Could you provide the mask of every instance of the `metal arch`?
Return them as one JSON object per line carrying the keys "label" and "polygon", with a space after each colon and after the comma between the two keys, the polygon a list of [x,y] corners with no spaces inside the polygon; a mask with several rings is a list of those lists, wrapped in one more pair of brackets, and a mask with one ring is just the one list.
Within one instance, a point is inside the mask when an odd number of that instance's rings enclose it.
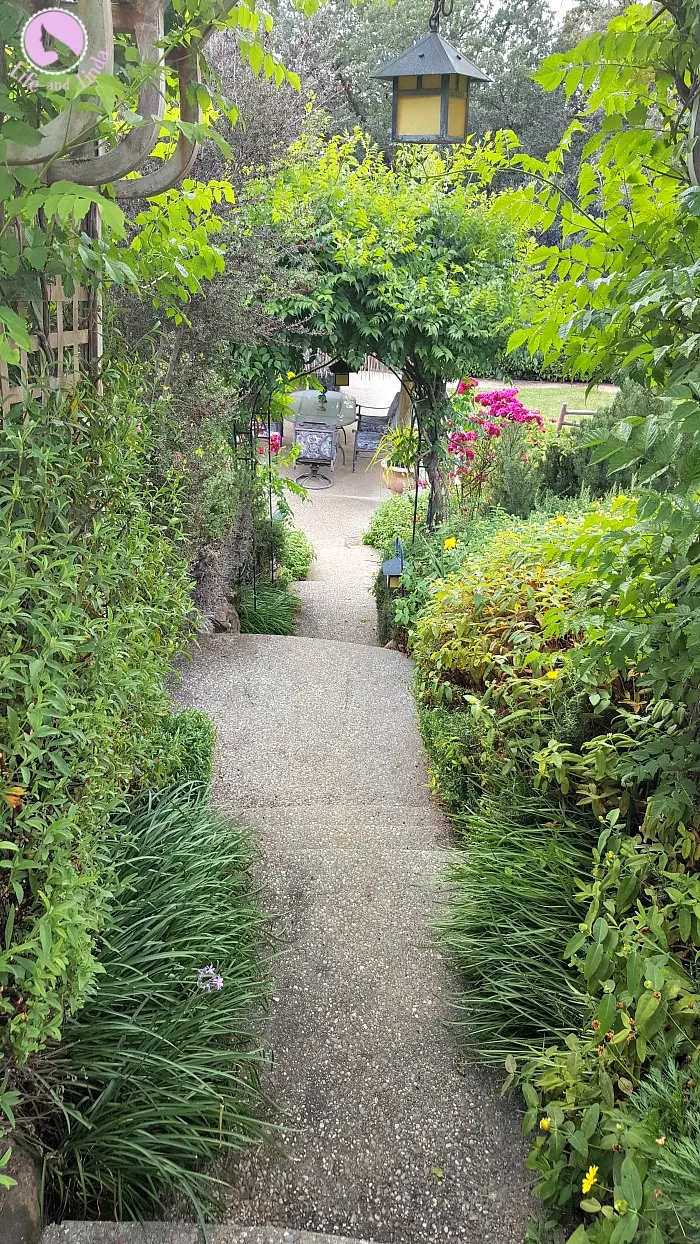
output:
{"label": "metal arch", "polygon": [[691,183],[696,186],[700,186],[700,93],[695,99],[691,112],[689,130],[689,144],[687,162]]}

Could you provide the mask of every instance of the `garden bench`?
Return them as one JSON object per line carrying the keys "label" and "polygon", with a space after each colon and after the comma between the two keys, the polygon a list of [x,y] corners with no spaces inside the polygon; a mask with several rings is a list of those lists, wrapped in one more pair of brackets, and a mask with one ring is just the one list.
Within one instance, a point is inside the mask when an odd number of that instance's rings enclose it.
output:
{"label": "garden bench", "polygon": [[563,426],[575,426],[579,419],[567,419],[568,415],[579,417],[596,415],[597,411],[588,409],[578,410],[569,409],[566,403],[563,402],[557,423],[557,434],[559,434]]}

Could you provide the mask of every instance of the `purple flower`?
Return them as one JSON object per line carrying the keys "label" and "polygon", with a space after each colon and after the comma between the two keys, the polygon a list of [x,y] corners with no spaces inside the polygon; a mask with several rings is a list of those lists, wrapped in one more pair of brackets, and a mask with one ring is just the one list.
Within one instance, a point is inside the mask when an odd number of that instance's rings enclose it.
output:
{"label": "purple flower", "polygon": [[196,983],[198,988],[209,993],[213,990],[220,991],[223,987],[224,982],[222,976],[218,975],[213,965],[209,965],[198,970]]}

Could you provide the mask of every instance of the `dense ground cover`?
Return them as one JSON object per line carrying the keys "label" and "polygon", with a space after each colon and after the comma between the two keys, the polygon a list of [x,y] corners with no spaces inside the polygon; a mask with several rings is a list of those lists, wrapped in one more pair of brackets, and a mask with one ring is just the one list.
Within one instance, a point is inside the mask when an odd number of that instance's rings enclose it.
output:
{"label": "dense ground cover", "polygon": [[[186,650],[195,622],[190,569],[203,533],[191,522],[190,497],[199,488],[198,513],[210,538],[210,519],[225,531],[246,504],[256,511],[255,478],[222,436],[203,421],[195,480],[176,442],[166,445],[167,397],[155,400],[138,365],[117,363],[105,372],[105,395],[90,388],[6,413],[2,451],[0,577],[3,616],[0,691],[5,708],[0,739],[0,810],[5,868],[1,897],[5,936],[0,1007],[6,1131],[44,1163],[47,1213],[156,1215],[173,1190],[189,1195],[201,1209],[216,1193],[200,1163],[259,1138],[265,1106],[256,1071],[267,1056],[247,1034],[265,1002],[261,951],[265,930],[247,881],[253,850],[249,840],[206,805],[216,730],[203,712],[176,709],[169,692],[174,657]],[[225,981],[219,998],[197,987],[197,969],[209,966]],[[290,538],[290,566],[295,574],[309,556],[305,545]],[[181,784],[192,783],[201,797],[191,797]],[[190,912],[188,943],[181,912]]]}
{"label": "dense ground cover", "polygon": [[268,1057],[249,1029],[265,1002],[265,977],[261,952],[267,938],[266,922],[249,887],[249,870],[254,854],[250,835],[206,803],[207,787],[192,782],[137,798],[113,825],[116,840],[112,856],[114,894],[97,946],[100,969],[88,1006],[66,1024],[63,1043],[30,1067],[22,1085],[39,1107],[32,1123],[32,1140],[44,1162],[49,1212],[71,1217],[96,1214],[129,1219],[157,1216],[166,1196],[180,1192],[192,1201],[200,1214],[216,1215],[217,1182],[211,1165],[227,1150],[237,1150],[261,1136],[266,1103],[259,1085],[259,1070]]}
{"label": "dense ground cover", "polygon": [[[415,658],[420,721],[432,763],[433,780],[468,851],[450,869],[451,896],[438,922],[438,935],[465,982],[465,998],[456,1000],[456,1024],[472,1056],[507,1069],[509,1083],[517,1079],[528,1106],[523,1128],[536,1134],[529,1160],[546,1212],[532,1239],[569,1238],[564,1222],[573,1211],[586,1220],[571,1239],[670,1241],[692,1239],[698,1211],[689,1173],[700,1159],[694,1101],[700,1011],[698,858],[700,834],[694,791],[700,772],[693,760],[692,728],[683,704],[656,691],[645,674],[645,621],[662,607],[650,561],[651,549],[639,534],[636,501],[619,496],[592,508],[574,502],[568,512],[519,520],[499,515],[448,525],[409,548],[405,595],[394,598],[398,635]],[[394,513],[405,523],[405,502],[390,501],[372,526],[386,536]],[[621,559],[611,584],[611,540]]]}

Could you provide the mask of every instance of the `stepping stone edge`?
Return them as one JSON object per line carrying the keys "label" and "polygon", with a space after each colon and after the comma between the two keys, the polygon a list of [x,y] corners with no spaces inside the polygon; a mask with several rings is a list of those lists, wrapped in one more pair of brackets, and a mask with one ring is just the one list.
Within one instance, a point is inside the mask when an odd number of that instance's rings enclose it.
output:
{"label": "stepping stone edge", "polygon": [[206,1238],[198,1227],[192,1224],[155,1222],[142,1224],[75,1221],[52,1225],[45,1229],[40,1244],[206,1244],[223,1244],[372,1244],[368,1241],[351,1240],[347,1238],[274,1227],[238,1227],[232,1224],[206,1226]]}

